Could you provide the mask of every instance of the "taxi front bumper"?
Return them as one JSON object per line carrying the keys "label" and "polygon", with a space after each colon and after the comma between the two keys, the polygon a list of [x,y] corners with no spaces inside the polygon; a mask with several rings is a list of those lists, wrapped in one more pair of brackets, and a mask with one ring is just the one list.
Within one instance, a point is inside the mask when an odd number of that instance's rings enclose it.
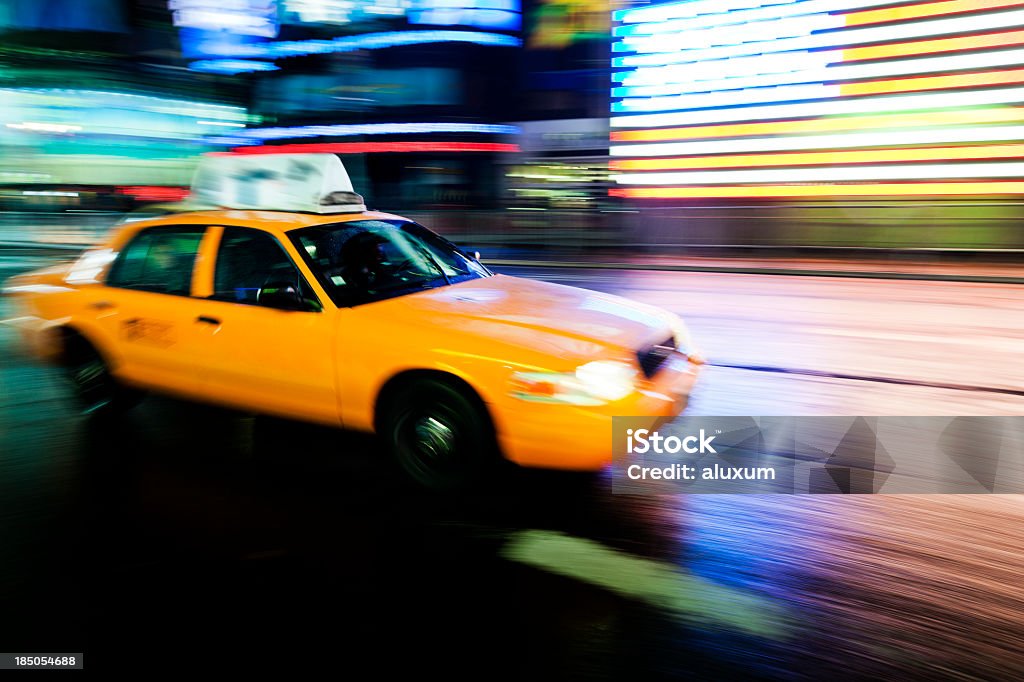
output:
{"label": "taxi front bumper", "polygon": [[495,420],[498,428],[498,443],[505,458],[521,466],[582,471],[597,471],[611,463],[613,455],[612,417],[644,418],[651,420],[647,426],[652,428],[679,415],[685,409],[699,372],[700,362],[678,355],[652,380],[644,383],[634,392],[621,400],[595,407],[539,403],[510,399],[502,404]]}

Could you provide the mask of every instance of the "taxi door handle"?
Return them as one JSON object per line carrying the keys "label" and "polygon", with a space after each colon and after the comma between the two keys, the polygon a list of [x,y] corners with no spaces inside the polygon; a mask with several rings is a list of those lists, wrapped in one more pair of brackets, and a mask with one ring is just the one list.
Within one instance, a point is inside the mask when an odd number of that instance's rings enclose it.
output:
{"label": "taxi door handle", "polygon": [[104,310],[116,307],[114,304],[108,301],[96,301],[89,304],[92,308],[99,310]]}
{"label": "taxi door handle", "polygon": [[209,324],[218,326],[222,324],[220,319],[208,316],[199,316],[196,318],[196,322]]}

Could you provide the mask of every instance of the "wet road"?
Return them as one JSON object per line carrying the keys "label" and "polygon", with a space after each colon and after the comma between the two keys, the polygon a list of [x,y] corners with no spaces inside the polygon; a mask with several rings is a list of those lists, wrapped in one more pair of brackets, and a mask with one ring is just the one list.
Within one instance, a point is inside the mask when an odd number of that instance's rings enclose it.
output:
{"label": "wet road", "polygon": [[[722,679],[735,674],[782,679],[902,677],[1005,679],[1024,677],[1024,502],[1019,496],[673,496],[646,498],[611,495],[605,478],[520,471],[490,488],[443,501],[405,489],[379,459],[374,439],[153,397],[115,422],[75,415],[57,373],[13,356],[9,328],[0,327],[0,635],[0,651],[87,651],[87,667],[114,669],[314,669],[426,672],[534,679]],[[1024,370],[1018,360],[1024,331],[1024,290],[1010,286],[683,273],[600,273],[529,270],[521,273],[617,293],[682,312],[711,362],[690,407],[694,414],[746,415],[791,414],[1024,414]],[[19,260],[0,262],[0,278],[25,265]]]}

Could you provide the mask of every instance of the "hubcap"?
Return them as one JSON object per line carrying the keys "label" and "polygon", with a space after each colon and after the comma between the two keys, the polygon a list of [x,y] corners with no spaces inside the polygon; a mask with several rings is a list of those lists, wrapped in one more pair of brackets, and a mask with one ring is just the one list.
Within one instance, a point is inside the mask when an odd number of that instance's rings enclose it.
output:
{"label": "hubcap", "polygon": [[450,427],[433,416],[424,416],[416,422],[414,429],[417,447],[423,454],[436,459],[448,457],[454,452],[455,436]]}

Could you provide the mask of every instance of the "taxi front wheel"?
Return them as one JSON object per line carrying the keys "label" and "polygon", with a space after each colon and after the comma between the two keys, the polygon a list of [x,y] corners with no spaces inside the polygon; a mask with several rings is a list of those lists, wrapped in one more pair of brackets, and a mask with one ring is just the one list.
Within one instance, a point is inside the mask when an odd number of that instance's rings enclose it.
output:
{"label": "taxi front wheel", "polygon": [[385,404],[380,427],[380,433],[394,461],[405,475],[424,488],[439,491],[462,489],[481,478],[496,459],[495,439],[489,416],[482,402],[467,389],[442,379],[429,378],[412,381],[395,390]]}
{"label": "taxi front wheel", "polygon": [[113,377],[105,360],[95,348],[86,340],[76,336],[68,340],[65,359],[65,371],[73,392],[84,414],[109,414],[129,409],[140,401],[144,394],[140,391],[123,386]]}

